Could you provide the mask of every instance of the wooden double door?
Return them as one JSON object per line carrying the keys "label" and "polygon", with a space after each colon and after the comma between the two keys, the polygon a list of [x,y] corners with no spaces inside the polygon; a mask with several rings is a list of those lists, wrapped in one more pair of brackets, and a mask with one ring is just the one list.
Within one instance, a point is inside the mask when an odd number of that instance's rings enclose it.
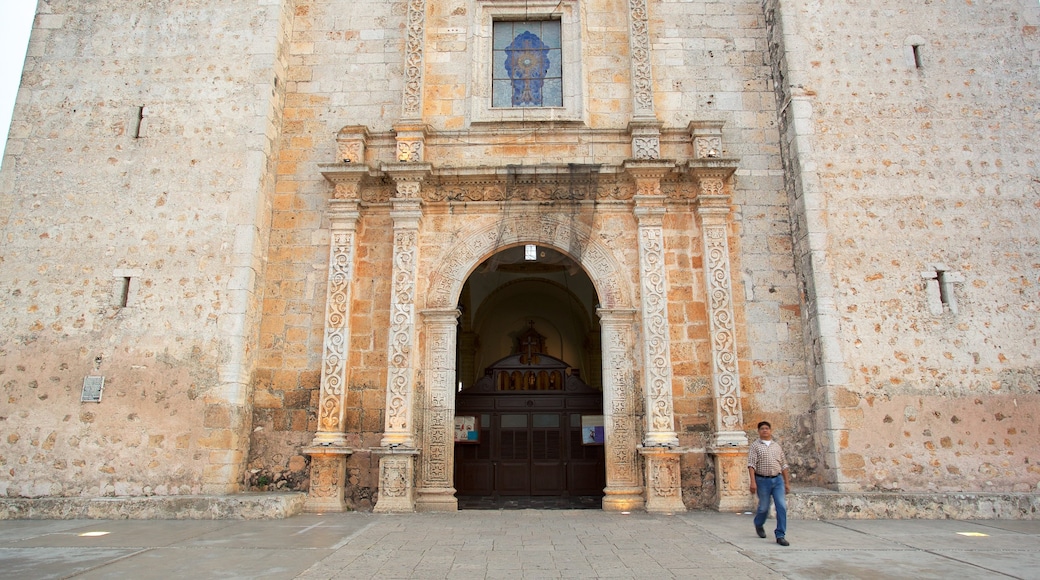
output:
{"label": "wooden double door", "polygon": [[590,444],[582,438],[582,418],[602,416],[602,399],[600,394],[577,394],[571,393],[535,394],[529,393],[480,394],[469,397],[461,393],[457,401],[457,414],[477,417],[479,424],[479,436],[476,442],[455,444],[455,485],[459,496],[602,496],[605,485],[605,469],[604,448],[602,444]]}

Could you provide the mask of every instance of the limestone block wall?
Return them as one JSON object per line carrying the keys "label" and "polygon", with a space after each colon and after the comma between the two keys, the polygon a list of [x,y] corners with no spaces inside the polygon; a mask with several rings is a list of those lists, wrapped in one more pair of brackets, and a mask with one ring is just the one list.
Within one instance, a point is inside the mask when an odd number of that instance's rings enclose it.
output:
{"label": "limestone block wall", "polygon": [[[225,493],[239,489],[250,425],[249,398],[261,279],[273,182],[268,165],[274,153],[284,78],[280,50],[290,14],[281,3],[235,0],[208,5],[174,0],[141,4],[61,1],[42,2],[36,19],[0,182],[0,218],[4,231],[0,272],[0,306],[5,332],[0,339],[0,379],[4,397],[0,410],[0,494],[15,497]],[[79,402],[85,376],[106,377],[101,403]]]}
{"label": "limestone block wall", "polygon": [[1036,107],[1040,9],[1033,1],[995,4],[873,2],[869,10],[848,3],[766,2],[772,28],[770,53],[776,68],[793,207],[797,208],[796,249],[807,294],[816,408],[829,416],[816,421],[818,439],[834,441],[828,454],[829,480],[848,489],[1028,491],[1040,481],[1035,452],[1036,418],[1040,410],[1040,372],[1037,359],[1038,211],[1035,203],[1040,175],[1036,163]]}

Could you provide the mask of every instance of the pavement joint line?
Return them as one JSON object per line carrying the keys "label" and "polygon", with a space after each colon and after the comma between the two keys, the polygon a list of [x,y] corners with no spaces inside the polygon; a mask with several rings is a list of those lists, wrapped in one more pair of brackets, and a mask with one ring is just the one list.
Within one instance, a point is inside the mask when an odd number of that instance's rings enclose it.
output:
{"label": "pavement joint line", "polygon": [[145,548],[136,551],[99,564],[63,577],[59,580],[65,580],[97,570],[136,556],[153,550],[155,548]]}
{"label": "pavement joint line", "polygon": [[372,526],[378,521],[373,519],[362,527],[356,530],[329,548],[335,551],[340,549],[350,543],[355,538]]}
{"label": "pavement joint line", "polygon": [[302,529],[294,533],[293,535],[299,535],[305,533],[322,525],[325,523],[324,520],[316,523],[312,525]]}

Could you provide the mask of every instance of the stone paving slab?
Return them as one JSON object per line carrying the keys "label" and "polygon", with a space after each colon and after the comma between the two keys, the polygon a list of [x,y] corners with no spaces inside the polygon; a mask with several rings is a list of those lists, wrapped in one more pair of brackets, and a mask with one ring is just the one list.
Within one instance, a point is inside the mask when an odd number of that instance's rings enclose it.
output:
{"label": "stone paving slab", "polygon": [[[440,514],[345,514],[305,515],[281,520],[217,521],[154,520],[0,521],[0,575],[5,579],[80,578],[191,578],[255,578],[316,580],[377,578],[514,579],[565,578],[705,578],[731,580],[749,579],[896,578],[1037,578],[1040,567],[1040,522],[999,520],[790,520],[788,535],[792,545],[785,548],[755,535],[749,514],[698,512],[676,515],[621,514],[587,510],[557,511],[468,511]],[[86,532],[109,532],[100,536],[80,536]]]}

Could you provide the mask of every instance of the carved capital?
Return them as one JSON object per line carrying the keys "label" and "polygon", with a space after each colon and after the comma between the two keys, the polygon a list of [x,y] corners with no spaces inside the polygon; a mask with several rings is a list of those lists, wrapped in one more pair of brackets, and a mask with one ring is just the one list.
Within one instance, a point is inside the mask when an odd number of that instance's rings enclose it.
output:
{"label": "carved capital", "polygon": [[394,129],[396,140],[396,159],[398,163],[423,163],[425,158],[425,142],[427,131],[427,126],[420,124],[395,124]]}
{"label": "carved capital", "polygon": [[358,125],[359,126],[347,126],[342,128],[337,135],[337,145],[338,159],[344,163],[359,164],[365,164],[365,151],[368,138],[368,134],[367,127]]}
{"label": "carved capital", "polygon": [[360,198],[360,191],[364,182],[369,175],[369,168],[361,164],[354,165],[342,164],[320,164],[319,168],[326,180],[335,187],[331,197],[334,199],[355,200]]}

